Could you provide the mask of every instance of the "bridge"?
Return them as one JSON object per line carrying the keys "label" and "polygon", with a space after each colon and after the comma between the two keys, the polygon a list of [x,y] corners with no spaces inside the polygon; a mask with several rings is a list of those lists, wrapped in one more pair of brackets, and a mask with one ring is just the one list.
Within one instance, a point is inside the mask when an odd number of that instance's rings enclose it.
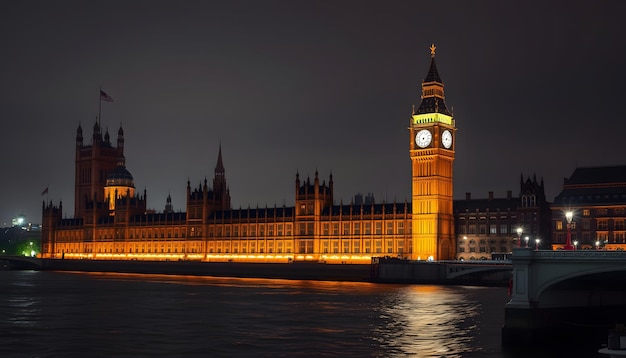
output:
{"label": "bridge", "polygon": [[576,337],[581,336],[586,341],[597,340],[597,347],[606,342],[608,330],[614,328],[618,324],[626,323],[626,253],[622,251],[583,250],[567,251],[537,251],[522,248],[515,249],[512,257],[513,277],[511,288],[511,298],[505,307],[505,322],[502,332],[503,347],[524,347],[530,342],[571,345],[576,343]]}
{"label": "bridge", "polygon": [[17,269],[31,269],[36,270],[42,268],[42,260],[38,258],[34,257],[11,255],[0,255],[0,262],[7,262],[9,266],[8,268]]}

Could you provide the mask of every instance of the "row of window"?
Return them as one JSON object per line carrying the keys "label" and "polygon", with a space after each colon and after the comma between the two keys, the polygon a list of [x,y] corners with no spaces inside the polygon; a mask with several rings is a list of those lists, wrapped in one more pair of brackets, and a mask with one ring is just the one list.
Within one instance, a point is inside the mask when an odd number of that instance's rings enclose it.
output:
{"label": "row of window", "polygon": [[521,198],[521,206],[524,207],[536,207],[536,196],[534,195],[522,195]]}
{"label": "row of window", "polygon": [[[616,219],[596,219],[596,230],[609,230],[610,226],[614,230],[626,230],[626,219],[622,218],[618,218]],[[590,230],[592,226],[590,219],[584,219],[581,221],[582,229],[585,230]],[[567,223],[564,221],[556,221],[556,230],[562,230],[567,227]],[[573,230],[576,226],[576,223],[573,221]]]}
{"label": "row of window", "polygon": [[[487,250],[487,247],[482,246],[478,248],[478,252],[483,253],[491,252],[492,253],[497,252],[504,253],[512,251],[509,248],[505,247],[500,247],[500,251],[496,251],[496,247],[489,247],[489,250]],[[477,252],[476,248],[474,247],[470,247],[466,252],[466,248],[462,247],[458,247],[458,253],[463,253],[468,252],[472,253]]]}
{"label": "row of window", "polygon": [[[166,253],[181,254],[200,253],[204,251],[204,245],[200,243],[179,242],[171,243],[126,243],[122,244],[106,243],[88,244],[84,245],[76,243],[65,243],[57,244],[56,249],[57,253],[90,253],[94,252],[99,253]],[[326,240],[321,243],[320,253],[395,253],[403,254],[408,249],[410,250],[410,242],[407,243],[409,247],[405,248],[405,240],[375,240],[362,242],[358,240]],[[293,241],[240,241],[216,241],[207,243],[207,253],[291,253],[293,248]],[[313,240],[299,240],[297,253],[313,253]]]}
{"label": "row of window", "polygon": [[[373,223],[369,222],[322,223],[322,236],[336,235],[353,236],[360,235],[398,235],[411,234],[410,226],[404,221],[377,221]],[[294,226],[290,223],[283,224],[256,224],[222,225],[208,226],[208,237],[257,237],[292,236]],[[154,228],[130,229],[129,234],[130,239],[182,238],[186,238],[185,227],[178,228]],[[104,229],[97,232],[97,239],[116,239],[124,238],[124,230]],[[297,235],[314,235],[314,222],[297,223]],[[81,241],[84,233],[80,230],[73,231],[60,231],[62,238],[68,241]],[[200,227],[190,227],[189,237],[201,237],[202,233]]]}
{"label": "row of window", "polygon": [[499,217],[494,213],[490,213],[478,212],[478,210],[474,213],[469,214],[469,209],[466,209],[465,214],[457,214],[459,220],[464,221],[466,220],[470,222],[478,220],[481,221],[487,221],[485,220],[505,222],[510,221],[526,221],[530,220],[535,221],[539,213],[535,211],[527,213],[522,212],[516,213],[510,213],[510,216],[506,215],[502,215]]}
{"label": "row of window", "polygon": [[[609,215],[609,214],[617,216],[626,214],[626,208],[615,208],[611,209],[603,208],[597,208],[599,209],[595,209],[595,214],[599,216]],[[580,212],[584,218],[585,217],[591,216],[591,209],[584,209],[580,210]],[[626,196],[622,196],[626,198]]]}
{"label": "row of window", "polygon": [[[493,235],[497,235],[516,234],[517,224],[508,224],[499,224],[501,225],[493,224],[488,225],[486,224],[482,224],[478,225],[474,224],[466,225],[459,225],[457,229],[459,234],[479,234],[484,235],[488,234]],[[525,229],[524,232],[535,232],[536,230],[535,225],[531,223],[522,225]]]}
{"label": "row of window", "polygon": [[[459,240],[458,243],[459,246],[463,246],[467,243],[471,244],[472,245],[476,244],[476,240],[472,239],[468,240],[462,239],[464,240]],[[499,240],[501,244],[507,244],[513,241],[510,239],[503,238]],[[487,244],[487,240],[485,239],[480,239],[479,242],[480,245],[485,245]],[[498,240],[492,239],[488,241],[491,244],[496,244]]]}
{"label": "row of window", "polygon": [[383,227],[382,221],[376,221],[372,230],[371,222],[359,223],[361,222],[345,223],[323,223],[322,228],[322,235],[329,236],[332,232],[332,235],[340,235],[340,231],[342,235],[358,235],[362,234],[367,235],[382,235],[384,226],[384,233],[390,235],[398,234],[400,235],[405,234],[405,227],[408,227],[410,233],[410,225],[405,225],[405,221],[392,222],[394,221],[387,221]]}
{"label": "row of window", "polygon": [[[597,232],[593,236],[591,232],[583,232],[580,236],[582,243],[592,243],[596,241],[599,241],[603,243],[626,243],[626,232],[622,231],[618,232]],[[556,233],[556,243],[564,243],[566,234],[562,233]],[[578,241],[579,237],[578,233],[572,231],[571,236],[571,241]]]}

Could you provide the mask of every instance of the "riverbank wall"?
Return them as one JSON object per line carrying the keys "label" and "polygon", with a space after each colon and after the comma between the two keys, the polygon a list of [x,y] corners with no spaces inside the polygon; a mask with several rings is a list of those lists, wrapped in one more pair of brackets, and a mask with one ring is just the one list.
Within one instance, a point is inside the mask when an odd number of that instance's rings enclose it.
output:
{"label": "riverbank wall", "polygon": [[204,276],[253,278],[266,278],[304,280],[371,282],[371,264],[330,264],[311,262],[274,263],[205,262],[195,261],[147,261],[107,260],[80,260],[42,259],[40,270],[59,271],[107,272],[151,274],[187,275]]}

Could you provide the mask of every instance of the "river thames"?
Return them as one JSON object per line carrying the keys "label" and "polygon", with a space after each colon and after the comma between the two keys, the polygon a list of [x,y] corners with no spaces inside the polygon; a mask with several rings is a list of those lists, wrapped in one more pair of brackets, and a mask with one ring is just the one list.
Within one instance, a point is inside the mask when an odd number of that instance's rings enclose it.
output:
{"label": "river thames", "polygon": [[[374,284],[370,283],[278,280],[130,274],[22,271],[0,271],[0,357],[9,357],[326,357],[518,357],[512,352],[503,352],[501,346],[501,330],[504,320],[504,306],[508,300],[507,289],[498,287]],[[554,355],[538,349],[534,357]]]}

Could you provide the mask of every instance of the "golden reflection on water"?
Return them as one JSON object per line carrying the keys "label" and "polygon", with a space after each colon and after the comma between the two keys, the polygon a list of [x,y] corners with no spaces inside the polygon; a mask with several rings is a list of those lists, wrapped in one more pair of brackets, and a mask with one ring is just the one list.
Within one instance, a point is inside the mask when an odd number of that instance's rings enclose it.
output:
{"label": "golden reflection on water", "polygon": [[247,278],[229,277],[182,275],[156,274],[124,273],[100,272],[88,272],[68,271],[64,273],[69,273],[83,275],[87,275],[97,279],[105,279],[135,281],[164,283],[188,285],[205,285],[231,287],[255,287],[278,288],[288,287],[293,288],[312,289],[330,292],[347,289],[361,291],[370,291],[379,290],[381,286],[388,286],[379,284],[364,282],[336,281],[300,280],[265,278]]}
{"label": "golden reflection on water", "polygon": [[420,357],[459,357],[477,348],[471,348],[472,336],[467,332],[476,329],[474,318],[479,313],[475,302],[468,302],[465,295],[453,287],[428,285],[413,285],[398,290],[385,301],[380,311],[380,318],[387,322],[385,327],[381,327],[374,335],[380,339],[380,343],[387,346],[398,355],[416,355]]}

